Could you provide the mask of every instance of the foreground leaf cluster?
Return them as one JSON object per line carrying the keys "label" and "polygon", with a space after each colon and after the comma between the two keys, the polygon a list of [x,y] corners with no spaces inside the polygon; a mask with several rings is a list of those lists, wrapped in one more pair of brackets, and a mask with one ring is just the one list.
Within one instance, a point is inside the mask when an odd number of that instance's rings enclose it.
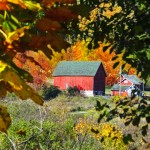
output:
{"label": "foreground leaf cluster", "polygon": [[[67,1],[59,0],[46,1],[44,0],[40,1],[36,0],[37,1],[19,0],[6,0],[0,2],[0,22],[1,26],[0,31],[0,89],[0,97],[6,97],[7,92],[14,93],[22,100],[31,99],[38,104],[42,105],[43,101],[41,97],[37,94],[35,90],[30,87],[28,83],[33,83],[33,78],[28,71],[25,71],[24,68],[19,68],[14,61],[19,52],[20,53],[37,65],[39,65],[36,59],[32,58],[28,55],[26,55],[28,50],[38,52],[36,51],[41,50],[47,57],[51,58],[51,52],[47,46],[50,45],[58,51],[69,46],[69,44],[63,40],[60,36],[60,32],[63,32],[64,27],[62,25],[63,21],[67,22],[72,19],[77,19],[77,14],[72,11],[69,7],[76,1],[72,0],[65,0]],[[10,124],[10,118],[5,109],[1,108],[0,115],[1,117],[0,122],[1,126],[0,127],[0,131],[6,131]],[[4,119],[7,115],[9,119]],[[52,14],[56,14],[54,18]]]}
{"label": "foreground leaf cluster", "polygon": [[[105,103],[102,104],[101,102],[97,101],[96,110],[100,112],[99,119],[98,117],[98,122],[100,122],[104,119],[105,121],[109,121],[117,117],[118,117],[124,121],[124,125],[127,126],[132,125],[138,127],[143,137],[143,141],[147,143],[149,143],[149,141],[144,140],[144,137],[147,136],[148,130],[149,130],[150,120],[150,110],[149,99],[148,97],[140,98],[142,97],[137,97],[127,98],[129,99],[122,97],[115,97],[112,99],[114,102],[114,106],[111,106],[110,108],[109,104]],[[128,142],[133,140],[132,137],[132,135],[128,134],[125,137],[125,141]]]}

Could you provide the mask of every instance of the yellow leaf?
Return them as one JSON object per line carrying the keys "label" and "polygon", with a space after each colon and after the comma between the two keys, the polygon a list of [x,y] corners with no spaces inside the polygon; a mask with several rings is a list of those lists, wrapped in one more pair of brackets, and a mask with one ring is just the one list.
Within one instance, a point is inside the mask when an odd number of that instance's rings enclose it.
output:
{"label": "yellow leaf", "polygon": [[24,1],[25,4],[27,8],[31,10],[36,11],[42,10],[42,8],[39,3],[38,3],[31,1]]}
{"label": "yellow leaf", "polygon": [[6,68],[7,64],[6,64],[1,61],[0,62],[0,72],[1,72]]}
{"label": "yellow leaf", "polygon": [[[9,66],[4,66],[6,67],[3,67],[2,71],[0,73],[0,81],[3,83],[0,83],[4,85],[1,85],[5,87],[0,94],[0,96],[4,96],[6,95],[6,91],[12,92],[12,91],[23,100],[31,98],[34,102],[40,105],[44,104],[43,103],[43,101],[41,97],[29,86],[28,86],[22,78],[21,79],[18,73],[17,75],[17,73],[14,69]],[[1,64],[0,66],[6,65],[6,64],[1,62],[0,64]],[[6,83],[9,87],[9,90],[8,87],[7,89],[5,85]]]}
{"label": "yellow leaf", "polygon": [[22,0],[7,0],[8,2],[19,5],[23,8],[26,8],[26,6]]}
{"label": "yellow leaf", "polygon": [[15,88],[14,93],[23,100],[29,99],[30,98],[36,103],[40,105],[43,105],[43,101],[41,97],[30,87],[28,85],[24,84],[23,88],[20,90],[16,90]]}
{"label": "yellow leaf", "polygon": [[11,119],[9,113],[7,112],[7,108],[1,105],[0,106],[0,131],[5,132],[6,132],[11,123]]}
{"label": "yellow leaf", "polygon": [[12,68],[6,67],[4,71],[1,72],[0,76],[0,80],[2,80],[9,83],[13,88],[17,90],[21,90],[22,88],[22,81],[23,83],[22,79],[11,69]]}
{"label": "yellow leaf", "polygon": [[20,37],[24,36],[24,32],[27,28],[28,29],[30,28],[27,26],[25,26],[19,29],[14,30],[16,31],[10,32],[9,32],[6,38],[6,42],[10,44],[14,41],[17,40],[19,40]]}

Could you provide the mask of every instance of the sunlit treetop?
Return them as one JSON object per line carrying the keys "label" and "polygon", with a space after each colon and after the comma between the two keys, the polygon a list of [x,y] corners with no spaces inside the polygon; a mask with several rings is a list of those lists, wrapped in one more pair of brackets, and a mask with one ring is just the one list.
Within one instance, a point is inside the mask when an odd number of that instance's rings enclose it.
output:
{"label": "sunlit treetop", "polygon": [[[96,5],[92,5],[92,9],[89,12],[88,16],[84,16],[80,15],[79,17],[79,24],[78,22],[79,31],[73,33],[77,34],[79,33],[81,38],[86,39],[84,40],[91,38],[91,42],[89,43],[88,48],[91,49],[98,47],[98,42],[106,40],[111,42],[113,45],[112,49],[116,49],[116,53],[119,54],[124,51],[123,59],[137,69],[139,73],[140,71],[142,76],[145,80],[150,74],[148,67],[149,68],[148,64],[150,63],[150,31],[150,6],[148,0],[140,1],[141,0],[133,1],[128,0],[124,1],[106,0],[108,1],[102,1],[97,4],[97,1],[92,1]],[[85,1],[82,2],[86,3]]]}

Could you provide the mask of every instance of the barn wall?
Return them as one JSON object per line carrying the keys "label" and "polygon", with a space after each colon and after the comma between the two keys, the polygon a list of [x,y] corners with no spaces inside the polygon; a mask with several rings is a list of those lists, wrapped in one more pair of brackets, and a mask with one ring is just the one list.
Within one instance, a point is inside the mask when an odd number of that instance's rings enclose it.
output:
{"label": "barn wall", "polygon": [[[118,90],[113,90],[112,92],[111,90],[111,95],[114,96],[119,96],[119,92]],[[120,93],[121,96],[125,96],[128,97],[129,96],[128,93],[129,92],[123,91]]]}
{"label": "barn wall", "polygon": [[94,78],[94,91],[103,91],[104,94],[105,92],[105,78],[106,76],[103,66],[101,65],[98,70]]}
{"label": "barn wall", "polygon": [[77,86],[79,90],[93,90],[93,77],[85,76],[57,76],[59,77],[54,77],[54,85],[59,87],[60,89],[64,90],[68,88],[70,86],[72,87]]}
{"label": "barn wall", "polygon": [[114,90],[110,92],[112,93],[111,94],[112,96],[119,95],[119,92]]}

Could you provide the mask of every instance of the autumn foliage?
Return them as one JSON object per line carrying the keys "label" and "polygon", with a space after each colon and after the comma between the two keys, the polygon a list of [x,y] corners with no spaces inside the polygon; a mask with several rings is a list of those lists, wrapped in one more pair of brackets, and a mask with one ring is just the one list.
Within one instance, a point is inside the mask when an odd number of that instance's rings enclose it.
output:
{"label": "autumn foliage", "polygon": [[50,61],[45,55],[42,51],[39,50],[38,52],[29,51],[25,51],[27,52],[23,54],[21,53],[19,53],[15,56],[14,61],[17,66],[21,68],[22,68],[30,73],[33,77],[33,83],[35,87],[39,87],[45,83],[46,79],[50,76],[51,70]]}
{"label": "autumn foliage", "polygon": [[[50,65],[49,67],[48,57],[50,58],[52,54],[48,47],[49,43],[55,50],[55,51],[59,51],[63,48],[67,48],[70,44],[65,41],[57,32],[63,32],[64,26],[61,26],[64,20],[66,24],[68,20],[77,19],[77,14],[68,7],[68,5],[76,1],[73,0],[55,0],[47,1],[43,0],[39,2],[35,1],[13,0],[2,0],[0,3],[0,22],[1,26],[0,29],[0,88],[1,86],[0,94],[0,98],[5,97],[7,92],[14,93],[22,100],[31,99],[38,104],[43,105],[43,100],[33,88],[26,83],[33,83],[37,86],[41,85],[46,79],[49,75]],[[11,120],[9,115],[4,107],[0,106],[0,131],[6,131],[10,124]],[[51,13],[59,15],[54,19]],[[4,119],[7,117],[4,115],[8,115],[8,119]],[[58,5],[56,7],[56,1]]]}
{"label": "autumn foliage", "polygon": [[[124,29],[118,25],[123,22],[124,23],[129,21],[129,24],[135,24],[134,18],[138,18],[142,19],[142,17],[136,16],[136,13],[132,13],[132,8],[126,15],[126,11],[124,8],[125,14],[119,3],[116,2],[112,3],[106,3],[102,2],[98,5],[96,1],[79,1],[82,4],[79,10],[76,0],[43,0],[39,1],[17,0],[1,0],[0,3],[0,63],[0,87],[4,87],[0,91],[0,97],[6,96],[7,92],[14,93],[21,99],[31,99],[35,102],[41,105],[43,104],[42,98],[38,95],[34,89],[30,87],[28,83],[33,83],[37,86],[42,85],[51,74],[59,61],[64,60],[76,60],[78,61],[99,60],[103,63],[107,73],[107,84],[112,85],[118,74],[120,65],[124,65],[124,70],[128,71],[128,69],[132,67],[122,60],[124,54],[129,57],[129,51],[123,51],[123,47],[120,51],[123,52],[116,56],[115,49],[111,50],[114,43],[108,43],[113,39],[116,40],[117,44],[122,46],[119,41],[124,41],[124,32],[127,31],[125,35],[133,35],[133,33],[140,33],[134,36],[137,39],[133,39],[129,37],[127,42],[132,42],[136,43],[131,45],[131,49],[135,52],[135,47],[137,48],[138,43],[145,42],[144,44],[140,44],[139,46],[144,45],[136,56],[143,58],[143,54],[146,58],[144,64],[149,69],[149,51],[143,52],[143,48],[147,48],[148,34],[144,34],[149,31],[146,27],[143,31],[141,26],[131,32],[133,28],[132,26],[128,26],[128,24],[124,24]],[[82,32],[82,38],[72,46],[65,40],[71,32],[74,22],[76,25],[79,18],[78,31]],[[4,114],[8,114],[5,108],[3,112],[0,105],[0,123],[2,124],[0,127],[0,131],[6,131],[10,123],[4,120]],[[84,17],[84,11],[89,11],[87,4],[94,4],[89,7],[97,6],[91,12],[87,12],[91,15],[88,17]],[[133,54],[136,54],[136,53],[132,53],[131,58],[126,59],[136,67],[139,61],[132,62]],[[138,1],[137,5],[139,12],[144,11],[144,9],[139,7]],[[144,68],[142,64],[138,69]],[[114,68],[119,61],[119,65],[114,69]],[[135,71],[130,69],[130,74]],[[119,39],[114,39],[112,37],[119,37]],[[71,28],[70,33],[68,32],[68,28]],[[112,61],[115,55],[116,59]],[[128,43],[126,48],[129,48]],[[117,32],[116,36],[113,34]],[[137,30],[141,27],[140,31]],[[121,36],[120,31],[123,33]],[[82,40],[86,38],[86,41]],[[103,39],[109,39],[106,41]],[[76,28],[74,34],[77,30]],[[113,28],[117,26],[117,28]]]}
{"label": "autumn foliage", "polygon": [[[50,63],[52,71],[52,73],[56,66],[59,61],[67,60],[84,61],[100,61],[102,62],[107,73],[106,84],[110,86],[114,84],[119,75],[120,67],[120,65],[119,65],[115,68],[113,68],[115,62],[120,61],[118,62],[122,62],[122,64],[125,64],[125,63],[122,59],[123,54],[117,55],[116,54],[114,49],[112,52],[112,45],[108,42],[100,42],[98,48],[91,50],[90,50],[87,48],[88,42],[85,42],[83,39],[82,41],[78,41],[73,45],[66,50],[66,51],[62,49],[61,52],[56,52],[52,49],[51,48],[52,54],[52,58],[50,59]],[[136,70],[136,69],[130,67],[132,66],[126,63],[125,67],[124,66],[124,71],[128,72],[129,70],[130,74],[135,74]],[[116,56],[117,56],[117,59],[115,61],[111,60]]]}

